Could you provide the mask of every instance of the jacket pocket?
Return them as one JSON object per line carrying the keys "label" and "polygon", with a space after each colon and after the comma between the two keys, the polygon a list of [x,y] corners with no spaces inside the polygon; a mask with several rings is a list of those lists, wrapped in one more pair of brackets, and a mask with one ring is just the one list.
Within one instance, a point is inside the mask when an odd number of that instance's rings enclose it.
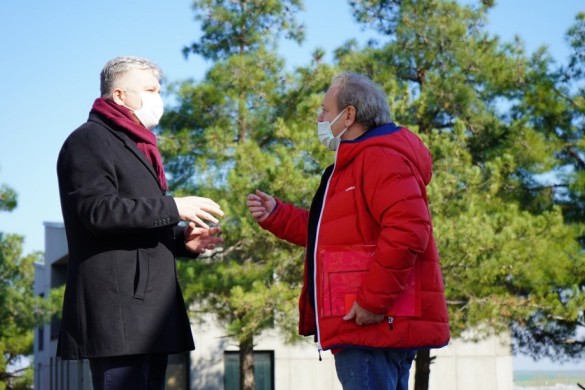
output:
{"label": "jacket pocket", "polygon": [[134,297],[138,299],[144,299],[149,273],[149,266],[148,255],[146,251],[140,248],[137,252],[137,256],[135,276],[134,283]]}
{"label": "jacket pocket", "polygon": [[[321,286],[321,313],[323,317],[333,317],[344,316],[351,308],[359,290],[374,258],[375,245],[349,245],[345,246],[325,246],[319,249],[319,256],[322,261]],[[416,265],[410,275],[404,290],[386,314],[390,316],[420,316],[420,282]]]}

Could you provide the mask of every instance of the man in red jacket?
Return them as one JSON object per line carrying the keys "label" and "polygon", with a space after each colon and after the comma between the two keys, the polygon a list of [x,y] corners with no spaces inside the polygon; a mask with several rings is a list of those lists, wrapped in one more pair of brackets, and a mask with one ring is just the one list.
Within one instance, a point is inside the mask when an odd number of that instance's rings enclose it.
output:
{"label": "man in red jacket", "polygon": [[429,151],[415,134],[392,123],[386,97],[379,87],[366,77],[351,73],[343,73],[335,77],[323,100],[317,124],[317,138],[328,148],[336,153],[334,164],[326,168],[309,210],[300,209],[258,190],[247,198],[248,209],[260,225],[278,237],[306,248],[303,288],[299,302],[300,315],[299,334],[315,336],[319,351],[330,349],[334,352],[337,375],[345,390],[362,389],[408,389],[409,370],[417,349],[438,348],[447,345],[450,335],[443,282],[438,253],[434,240],[426,190],[432,174],[432,161]]}

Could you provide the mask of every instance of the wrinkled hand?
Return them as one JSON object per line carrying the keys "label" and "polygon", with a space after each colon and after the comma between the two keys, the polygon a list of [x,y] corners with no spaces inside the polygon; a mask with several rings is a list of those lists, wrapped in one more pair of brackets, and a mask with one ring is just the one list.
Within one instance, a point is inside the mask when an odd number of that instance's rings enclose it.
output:
{"label": "wrinkled hand", "polygon": [[224,214],[219,205],[210,199],[208,198],[193,196],[188,196],[186,197],[176,197],[174,198],[179,214],[181,220],[186,221],[193,222],[201,227],[208,228],[210,227],[203,221],[205,220],[214,223],[218,223],[218,219],[212,215],[223,216]]}
{"label": "wrinkled hand", "polygon": [[343,317],[343,320],[351,320],[355,319],[355,321],[358,326],[376,324],[384,321],[385,316],[382,314],[376,314],[369,311],[363,308],[355,300],[353,305],[349,312]]}
{"label": "wrinkled hand", "polygon": [[205,228],[197,227],[194,222],[190,222],[185,230],[185,245],[188,250],[194,253],[202,253],[206,250],[210,250],[215,249],[216,245],[223,242],[223,238],[219,236],[222,230],[218,227]]}
{"label": "wrinkled hand", "polygon": [[265,220],[270,214],[276,206],[276,200],[271,196],[259,190],[256,190],[255,194],[249,194],[247,197],[247,206],[252,216],[256,221],[261,222]]}

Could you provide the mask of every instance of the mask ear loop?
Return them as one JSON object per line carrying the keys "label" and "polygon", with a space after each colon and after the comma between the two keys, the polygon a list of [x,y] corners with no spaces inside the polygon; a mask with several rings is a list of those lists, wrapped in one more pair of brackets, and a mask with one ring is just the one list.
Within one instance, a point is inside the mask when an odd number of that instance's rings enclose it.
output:
{"label": "mask ear loop", "polygon": [[[333,137],[336,138],[340,141],[341,141],[341,137],[347,132],[348,128],[349,127],[346,127],[336,136]],[[331,123],[331,124],[330,128],[341,116],[343,113],[347,108],[347,107],[343,109]]]}
{"label": "mask ear loop", "polygon": [[333,120],[333,121],[330,122],[331,126],[339,119],[347,107],[343,109]]}
{"label": "mask ear loop", "polygon": [[339,133],[336,137],[337,138],[341,140],[341,137],[344,136],[342,135],[346,133],[349,128],[347,126],[344,130]]}

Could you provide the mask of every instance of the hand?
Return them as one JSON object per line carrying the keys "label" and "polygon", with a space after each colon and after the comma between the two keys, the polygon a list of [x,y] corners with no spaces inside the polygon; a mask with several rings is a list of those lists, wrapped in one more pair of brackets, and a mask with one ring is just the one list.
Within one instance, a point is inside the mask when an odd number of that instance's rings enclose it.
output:
{"label": "hand", "polygon": [[205,228],[197,227],[194,222],[190,222],[185,230],[185,245],[188,250],[195,253],[202,253],[206,250],[211,250],[215,248],[217,244],[223,242],[223,238],[218,236],[222,230],[218,227]]}
{"label": "hand", "polygon": [[270,214],[276,206],[276,200],[271,196],[258,190],[256,190],[255,194],[249,194],[247,197],[247,206],[252,216],[257,222],[261,222],[265,220]]}
{"label": "hand", "polygon": [[218,221],[212,214],[219,216],[223,216],[224,214],[219,205],[210,199],[202,197],[192,196],[188,196],[186,197],[176,197],[174,198],[179,214],[181,220],[186,221],[193,222],[201,227],[209,229],[209,227],[203,220],[209,221],[213,223],[218,223]]}
{"label": "hand", "polygon": [[343,317],[343,320],[351,320],[355,318],[355,321],[358,326],[376,324],[384,321],[385,316],[382,314],[376,314],[369,311],[363,308],[355,300],[352,307],[348,313]]}

